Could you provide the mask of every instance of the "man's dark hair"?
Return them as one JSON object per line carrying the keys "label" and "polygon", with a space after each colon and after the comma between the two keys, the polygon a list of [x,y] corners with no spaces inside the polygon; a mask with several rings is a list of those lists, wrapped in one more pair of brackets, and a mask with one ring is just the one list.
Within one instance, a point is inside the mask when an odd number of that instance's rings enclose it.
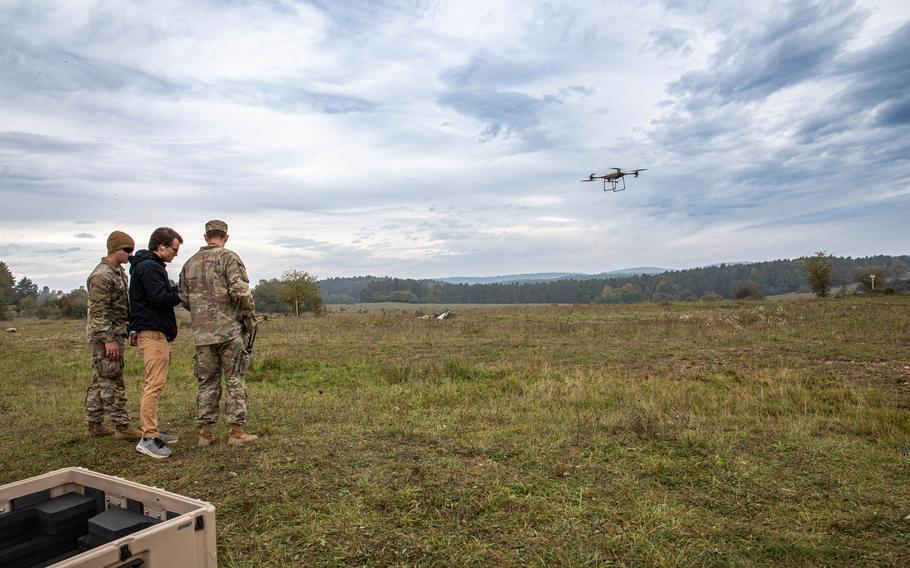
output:
{"label": "man's dark hair", "polygon": [[181,244],[184,242],[182,238],[174,229],[167,227],[159,227],[152,233],[149,241],[148,250],[154,252],[160,244],[161,245],[166,247],[171,245],[174,239],[177,239]]}
{"label": "man's dark hair", "polygon": [[215,229],[206,231],[205,236],[207,238],[211,238],[216,237],[214,238],[224,239],[228,234],[223,231]]}

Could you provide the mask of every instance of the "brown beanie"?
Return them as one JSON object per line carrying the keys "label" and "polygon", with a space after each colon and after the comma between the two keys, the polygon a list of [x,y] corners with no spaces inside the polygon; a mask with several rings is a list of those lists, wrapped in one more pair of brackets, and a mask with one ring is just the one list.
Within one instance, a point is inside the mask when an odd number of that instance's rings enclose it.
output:
{"label": "brown beanie", "polygon": [[125,248],[135,248],[134,239],[122,231],[116,230],[111,232],[107,240],[107,248],[108,254],[118,251]]}

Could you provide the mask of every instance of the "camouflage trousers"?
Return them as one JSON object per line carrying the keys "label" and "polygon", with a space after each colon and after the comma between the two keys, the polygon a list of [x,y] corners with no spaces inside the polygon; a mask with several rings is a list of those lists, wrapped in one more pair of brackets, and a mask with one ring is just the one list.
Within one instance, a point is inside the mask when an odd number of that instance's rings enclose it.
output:
{"label": "camouflage trousers", "polygon": [[196,422],[200,426],[213,424],[217,421],[222,390],[221,377],[224,376],[226,389],[225,406],[225,421],[229,424],[243,425],[246,421],[247,399],[245,387],[245,378],[250,362],[250,356],[246,352],[243,336],[239,336],[232,340],[214,345],[197,346],[195,352],[195,371],[199,387],[196,402]]}
{"label": "camouflage trousers", "polygon": [[87,390],[85,400],[85,409],[87,422],[100,424],[106,415],[110,417],[111,422],[115,425],[128,425],[129,421],[123,377],[124,357],[124,339],[118,339],[120,355],[117,360],[109,360],[106,356],[105,343],[100,341],[90,343],[92,353],[93,375],[92,380]]}

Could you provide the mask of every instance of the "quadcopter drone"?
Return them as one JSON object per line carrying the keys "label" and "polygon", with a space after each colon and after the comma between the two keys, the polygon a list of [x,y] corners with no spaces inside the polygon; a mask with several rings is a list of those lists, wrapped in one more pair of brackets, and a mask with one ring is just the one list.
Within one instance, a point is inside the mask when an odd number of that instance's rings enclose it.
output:
{"label": "quadcopter drone", "polygon": [[616,192],[625,190],[625,176],[632,175],[637,178],[640,172],[647,169],[623,170],[621,168],[613,167],[614,171],[603,175],[598,175],[592,172],[587,179],[580,180],[583,182],[592,182],[598,179],[603,180],[603,190]]}

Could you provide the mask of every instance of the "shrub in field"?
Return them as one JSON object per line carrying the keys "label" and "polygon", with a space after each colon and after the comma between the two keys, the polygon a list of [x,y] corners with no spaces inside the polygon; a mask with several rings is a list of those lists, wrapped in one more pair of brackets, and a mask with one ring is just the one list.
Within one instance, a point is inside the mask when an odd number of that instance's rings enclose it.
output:
{"label": "shrub in field", "polygon": [[61,317],[61,311],[57,304],[56,299],[50,298],[45,298],[40,300],[35,309],[34,316],[41,320],[50,319],[55,319]]}
{"label": "shrub in field", "polygon": [[801,262],[804,268],[807,282],[817,297],[827,297],[829,293],[834,272],[834,267],[825,251],[817,251],[814,256],[801,259]]}
{"label": "shrub in field", "polygon": [[38,304],[36,298],[32,297],[26,297],[21,300],[19,304],[19,315],[29,317],[34,317],[37,309]]}
{"label": "shrub in field", "polygon": [[289,313],[294,308],[283,301],[278,299],[278,292],[282,286],[282,282],[276,278],[267,280],[261,279],[252,291],[257,312],[262,313]]}
{"label": "shrub in field", "polygon": [[743,282],[735,284],[733,292],[733,297],[740,300],[747,299],[760,299],[763,297],[760,291],[758,284],[754,282]]}
{"label": "shrub in field", "polygon": [[83,286],[64,295],[57,299],[57,306],[59,309],[61,317],[69,319],[80,319],[86,317],[88,297],[87,292]]}

